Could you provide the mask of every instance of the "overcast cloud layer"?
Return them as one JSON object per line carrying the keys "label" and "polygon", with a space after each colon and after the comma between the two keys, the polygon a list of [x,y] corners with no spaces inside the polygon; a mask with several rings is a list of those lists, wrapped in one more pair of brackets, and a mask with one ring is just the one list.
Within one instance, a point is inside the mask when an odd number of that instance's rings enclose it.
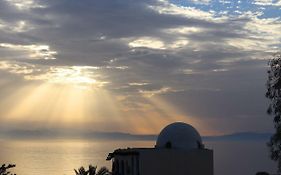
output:
{"label": "overcast cloud layer", "polygon": [[[262,0],[250,1],[200,0],[185,1],[149,0],[86,0],[82,1],[72,0],[28,0],[24,1],[16,0],[2,0],[0,4],[0,93],[2,104],[13,95],[19,88],[31,83],[42,82],[59,82],[61,78],[67,81],[74,81],[67,78],[69,74],[80,72],[87,75],[87,79],[79,80],[81,84],[91,83],[95,80],[97,87],[101,87],[118,97],[120,102],[129,110],[138,113],[146,113],[147,106],[155,110],[145,99],[158,97],[176,107],[183,115],[190,116],[211,128],[214,133],[226,133],[242,131],[259,131],[264,132],[271,131],[271,118],[266,116],[267,100],[264,96],[265,90],[267,62],[271,55],[279,50],[281,46],[281,24],[280,13],[281,1]],[[3,105],[0,108],[0,118],[4,117],[7,106]],[[67,73],[61,74],[62,70]]]}

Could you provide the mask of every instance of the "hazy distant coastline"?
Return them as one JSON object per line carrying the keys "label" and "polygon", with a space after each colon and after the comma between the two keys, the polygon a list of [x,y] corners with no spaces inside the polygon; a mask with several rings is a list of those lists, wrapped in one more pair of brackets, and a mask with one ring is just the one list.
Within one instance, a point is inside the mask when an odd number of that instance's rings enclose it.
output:
{"label": "hazy distant coastline", "polygon": [[[115,140],[141,140],[145,141],[156,140],[157,135],[142,135],[126,133],[118,132],[75,132],[71,131],[67,132],[63,132],[48,130],[12,130],[8,131],[0,131],[0,138],[5,139],[92,139]],[[232,141],[239,140],[268,140],[272,134],[270,133],[245,132],[239,132],[241,133],[236,133],[224,135],[214,136],[204,136],[201,138],[205,141],[229,141],[234,140]]]}

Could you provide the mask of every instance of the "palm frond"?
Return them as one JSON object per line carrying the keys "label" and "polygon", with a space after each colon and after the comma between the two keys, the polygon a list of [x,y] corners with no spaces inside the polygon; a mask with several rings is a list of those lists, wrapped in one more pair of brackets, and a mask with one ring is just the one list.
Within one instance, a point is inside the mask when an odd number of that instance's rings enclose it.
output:
{"label": "palm frond", "polygon": [[110,174],[108,168],[104,167],[101,167],[97,173],[96,175],[106,175]]}

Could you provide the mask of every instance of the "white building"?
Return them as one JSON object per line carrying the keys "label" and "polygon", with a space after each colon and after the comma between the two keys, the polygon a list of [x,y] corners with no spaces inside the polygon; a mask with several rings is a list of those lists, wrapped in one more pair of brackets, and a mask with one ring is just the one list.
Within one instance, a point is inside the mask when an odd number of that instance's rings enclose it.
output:
{"label": "white building", "polygon": [[155,148],[136,148],[118,149],[108,155],[107,160],[112,160],[112,171],[113,175],[213,175],[213,150],[205,149],[199,134],[192,126],[181,122],[176,122],[165,127],[158,136]]}

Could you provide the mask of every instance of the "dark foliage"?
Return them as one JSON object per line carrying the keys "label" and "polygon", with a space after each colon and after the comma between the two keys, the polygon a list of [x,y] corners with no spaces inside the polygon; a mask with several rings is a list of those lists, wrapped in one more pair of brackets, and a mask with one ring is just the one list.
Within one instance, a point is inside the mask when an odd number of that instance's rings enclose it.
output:
{"label": "dark foliage", "polygon": [[10,172],[8,170],[15,167],[17,165],[10,164],[6,166],[4,163],[0,168],[0,175],[15,175],[17,174],[13,174]]}
{"label": "dark foliage", "polygon": [[257,172],[256,175],[269,175],[269,173],[265,172]]}
{"label": "dark foliage", "polygon": [[111,174],[107,168],[105,167],[101,167],[97,173],[95,174],[98,175],[110,175]]}
{"label": "dark foliage", "polygon": [[274,55],[274,56],[269,62],[268,79],[266,84],[267,88],[266,96],[269,100],[270,98],[270,104],[267,113],[274,116],[273,119],[274,124],[275,132],[268,143],[270,150],[271,155],[271,159],[280,162],[278,163],[278,167],[279,173],[281,170],[281,118],[281,53],[279,53]]}
{"label": "dark foliage", "polygon": [[79,170],[74,169],[74,170],[76,174],[77,175],[109,175],[111,174],[107,168],[105,167],[101,167],[97,172],[97,167],[95,166],[89,165],[89,169],[87,170],[85,170],[85,168],[83,166],[78,169]]}

